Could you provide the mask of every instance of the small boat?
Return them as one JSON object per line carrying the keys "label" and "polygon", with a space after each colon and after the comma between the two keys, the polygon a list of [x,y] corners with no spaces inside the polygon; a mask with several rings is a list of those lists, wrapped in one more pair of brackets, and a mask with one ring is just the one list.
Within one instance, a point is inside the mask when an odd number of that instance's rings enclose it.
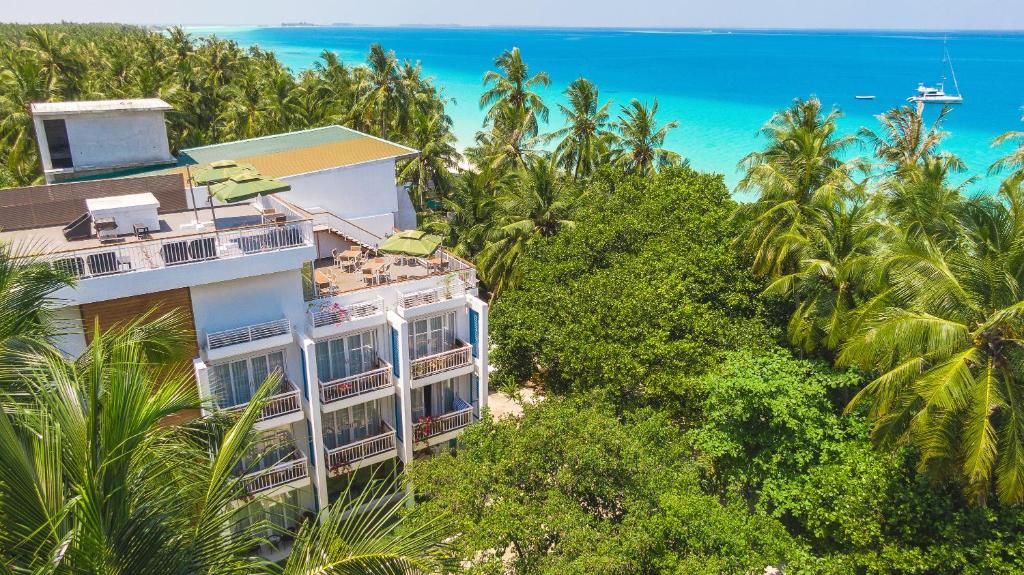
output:
{"label": "small boat", "polygon": [[872,95],[855,95],[855,99],[860,100],[874,100],[876,96]]}
{"label": "small boat", "polygon": [[954,69],[948,53],[944,46],[944,61],[949,63],[950,71],[956,92],[955,94],[947,94],[944,90],[944,82],[940,82],[935,86],[927,86],[922,83],[919,83],[916,94],[907,98],[907,102],[922,104],[936,103],[937,104],[961,104],[963,99],[959,89]]}

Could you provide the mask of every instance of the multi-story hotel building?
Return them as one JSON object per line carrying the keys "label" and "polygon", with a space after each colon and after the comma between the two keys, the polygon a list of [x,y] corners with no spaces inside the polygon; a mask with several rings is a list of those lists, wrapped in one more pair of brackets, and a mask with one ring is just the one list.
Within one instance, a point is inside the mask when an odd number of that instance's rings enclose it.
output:
{"label": "multi-story hotel building", "polygon": [[[76,286],[60,290],[58,316],[71,326],[56,342],[66,354],[79,354],[91,339],[94,327],[105,328],[153,309],[183,309],[195,337],[191,365],[207,412],[244,407],[268,374],[277,371],[284,377],[257,425],[274,449],[254,462],[248,477],[249,492],[265,494],[272,519],[289,527],[303,510],[316,511],[372,475],[400,469],[416,455],[451,444],[487,403],[488,307],[477,296],[475,270],[470,264],[441,249],[425,258],[384,255],[375,250],[395,230],[415,228],[415,213],[405,189],[395,184],[395,162],[415,155],[414,150],[338,126],[334,126],[184,150],[175,157],[169,151],[163,115],[171,107],[158,99],[37,104],[32,108],[47,185],[0,191],[0,240],[45,246],[48,260],[77,277]],[[263,176],[290,185],[290,190],[229,205],[210,199],[207,188],[189,184],[195,171],[231,163],[251,166]]]}

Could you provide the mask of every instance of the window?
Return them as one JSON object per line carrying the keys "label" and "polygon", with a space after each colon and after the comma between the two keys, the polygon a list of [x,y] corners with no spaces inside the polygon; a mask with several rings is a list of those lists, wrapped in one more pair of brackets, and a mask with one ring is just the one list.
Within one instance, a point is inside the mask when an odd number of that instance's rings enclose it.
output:
{"label": "window", "polygon": [[425,395],[425,387],[415,388],[411,390],[412,406],[412,419],[413,423],[418,422],[421,418],[426,416]]}
{"label": "window", "polygon": [[410,324],[409,335],[409,347],[412,360],[450,350],[454,345],[455,312],[448,313],[421,319],[415,321]]}
{"label": "window", "polygon": [[380,433],[380,415],[376,400],[324,414],[323,418],[325,446],[329,449],[334,449]]}
{"label": "window", "polygon": [[318,379],[322,382],[332,381],[341,378],[366,372],[375,367],[377,358],[375,347],[375,334],[373,330],[357,334],[315,343]]}
{"label": "window", "polygon": [[218,407],[224,408],[242,405],[250,401],[256,390],[266,379],[272,373],[285,374],[284,351],[277,351],[264,355],[254,356],[213,366],[210,381],[212,391],[218,402]]}
{"label": "window", "polygon": [[73,164],[65,121],[62,119],[52,119],[50,120],[43,120],[43,125],[52,167],[55,169],[72,168]]}

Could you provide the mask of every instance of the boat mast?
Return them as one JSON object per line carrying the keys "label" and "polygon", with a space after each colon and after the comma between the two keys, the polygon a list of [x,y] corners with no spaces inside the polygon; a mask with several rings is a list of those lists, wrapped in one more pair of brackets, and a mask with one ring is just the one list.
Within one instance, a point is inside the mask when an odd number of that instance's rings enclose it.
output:
{"label": "boat mast", "polygon": [[956,91],[957,96],[961,96],[957,80],[950,56],[949,57],[948,49],[946,46],[946,40],[944,37],[944,52],[945,58],[950,68],[951,76],[953,80]]}

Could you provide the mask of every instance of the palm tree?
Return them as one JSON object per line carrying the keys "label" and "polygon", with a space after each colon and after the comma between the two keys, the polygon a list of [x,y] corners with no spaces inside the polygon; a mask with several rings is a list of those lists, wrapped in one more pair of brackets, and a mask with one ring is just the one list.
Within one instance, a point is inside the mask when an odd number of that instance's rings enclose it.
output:
{"label": "palm tree", "polygon": [[948,184],[950,173],[958,170],[958,161],[940,154],[926,157],[918,164],[904,166],[898,175],[885,179],[878,188],[889,223],[898,235],[910,237],[924,234],[932,241],[945,244],[957,243],[963,234],[961,216],[966,202],[962,192],[976,180],[969,177],[954,187]]}
{"label": "palm tree", "polygon": [[554,157],[539,157],[530,161],[525,168],[518,172],[498,201],[498,226],[490,233],[487,244],[479,254],[477,262],[480,266],[484,281],[489,286],[492,301],[505,289],[516,286],[519,276],[519,260],[527,244],[537,238],[552,236],[561,229],[573,227],[574,222],[568,219],[575,201],[565,186]]}
{"label": "palm tree", "polygon": [[378,135],[383,138],[388,138],[388,126],[393,120],[391,116],[404,104],[404,90],[399,74],[399,65],[394,51],[387,51],[379,44],[372,44],[367,58],[368,72],[364,78],[360,89],[363,95],[359,105],[365,109],[372,110],[377,119]]}
{"label": "palm tree", "polygon": [[495,222],[497,211],[497,202],[494,192],[494,188],[501,188],[503,184],[494,180],[492,172],[464,171],[455,178],[452,193],[441,202],[448,215],[427,222],[425,228],[442,236],[444,245],[449,246],[452,252],[464,258],[472,258],[485,247],[488,236]]}
{"label": "palm tree", "polygon": [[926,126],[922,114],[924,104],[920,104],[915,108],[904,106],[890,110],[877,117],[882,127],[881,134],[866,127],[860,128],[859,133],[874,150],[875,155],[892,171],[897,171],[920,164],[926,159],[937,154],[937,147],[949,134],[941,129],[941,124],[952,108],[945,105],[931,126]]}
{"label": "palm tree", "polygon": [[451,131],[451,119],[439,111],[415,111],[413,120],[411,145],[420,151],[418,155],[410,160],[400,170],[398,179],[408,183],[413,196],[413,201],[418,211],[423,211],[426,195],[444,195],[448,190],[452,170],[457,169],[460,155],[454,145],[455,137]]}
{"label": "palm tree", "polygon": [[554,152],[561,167],[578,180],[591,174],[598,165],[607,160],[611,150],[616,144],[616,135],[611,130],[608,110],[611,104],[611,99],[601,105],[597,87],[589,81],[581,77],[571,83],[565,92],[570,105],[559,104],[558,108],[566,118],[566,126],[546,136],[546,141],[559,140]]}
{"label": "palm tree", "polygon": [[[267,534],[276,528],[264,517],[251,521],[250,507],[263,506],[262,496],[249,497],[244,473],[251,470],[256,441],[255,424],[277,382],[272,375],[238,417],[213,417],[183,425],[165,425],[166,417],[200,403],[193,375],[168,366],[185,346],[180,316],[174,313],[158,317],[147,316],[104,333],[97,329],[85,353],[75,360],[45,350],[26,357],[15,392],[3,396],[0,416],[0,564],[17,572],[186,574],[191,573],[278,573],[278,567],[250,553],[256,544],[268,543]],[[284,573],[373,573],[436,572],[444,567],[443,522],[431,522],[404,533],[395,506],[357,514],[353,505],[338,505],[298,531],[294,552],[284,565]]]}
{"label": "palm tree", "polygon": [[788,335],[791,343],[806,352],[812,352],[817,349],[834,350],[847,338],[850,321],[850,314],[859,304],[873,296],[876,281],[870,275],[873,256],[883,247],[884,229],[872,205],[862,202],[838,202],[832,206],[819,210],[811,225],[805,229],[805,233],[791,239],[801,255],[799,266],[792,272],[779,277],[769,284],[764,293],[787,297],[799,302],[792,314],[788,326]]}
{"label": "palm tree", "polygon": [[499,71],[490,70],[484,74],[483,83],[489,88],[481,95],[479,103],[481,109],[487,108],[486,122],[494,126],[503,114],[517,119],[516,124],[523,124],[523,137],[530,138],[538,134],[538,120],[547,122],[549,112],[540,95],[533,91],[536,87],[546,87],[551,83],[548,75],[542,71],[530,77],[527,64],[523,60],[519,49],[515,47],[502,53],[494,62]]}
{"label": "palm tree", "polygon": [[45,345],[45,338],[63,330],[52,315],[52,310],[56,307],[55,292],[73,282],[71,277],[55,269],[46,262],[31,255],[40,251],[38,245],[25,245],[16,247],[5,243],[0,243],[0,363],[6,368],[13,366],[17,357],[12,355]]}
{"label": "palm tree", "polygon": [[989,167],[988,174],[997,174],[1009,170],[1010,174],[1004,181],[1004,185],[1017,186],[1024,182],[1024,131],[1009,131],[998,136],[993,142],[992,146],[999,146],[1009,142],[1016,142],[1016,148],[1008,154],[995,162]]}
{"label": "palm tree", "polygon": [[1024,245],[1019,240],[1024,232],[1024,197],[1018,187],[1004,187],[998,199],[981,198],[970,203],[963,216],[965,232],[957,246],[941,246],[925,236],[913,237],[894,246],[883,263],[889,287],[866,312],[858,332],[846,342],[838,359],[841,365],[857,365],[878,374],[854,399],[850,407],[868,401],[874,424],[871,437],[884,446],[914,445],[920,453],[920,468],[936,477],[957,477],[978,503],[983,503],[993,486],[1002,503],[1024,502],[1024,347],[1019,334],[1024,333]]}
{"label": "palm tree", "polygon": [[663,168],[681,163],[682,159],[680,155],[662,147],[669,130],[677,128],[679,123],[674,120],[658,127],[655,117],[659,106],[656,98],[649,108],[638,100],[634,98],[628,106],[622,107],[620,116],[615,126],[620,138],[621,154],[618,158],[618,162],[626,172],[649,176]]}
{"label": "palm tree", "polygon": [[761,276],[776,277],[795,272],[801,257],[799,251],[802,241],[793,243],[793,239],[809,237],[808,227],[814,224],[822,210],[827,210],[849,196],[851,167],[842,160],[841,154],[855,142],[853,136],[836,136],[836,120],[842,115],[836,108],[823,117],[820,102],[814,97],[806,101],[797,99],[790,108],[776,113],[760,131],[769,140],[764,150],[751,153],[739,163],[746,172],[737,187],[737,192],[755,191],[759,194],[756,202],[741,205],[733,217],[745,227],[736,240],[737,247],[752,258],[754,272]]}
{"label": "palm tree", "polygon": [[540,143],[539,138],[530,136],[531,127],[534,123],[530,113],[504,107],[497,115],[488,131],[477,132],[475,149],[467,150],[467,155],[473,164],[484,169],[500,173],[505,173],[523,168],[538,155],[537,147]]}

